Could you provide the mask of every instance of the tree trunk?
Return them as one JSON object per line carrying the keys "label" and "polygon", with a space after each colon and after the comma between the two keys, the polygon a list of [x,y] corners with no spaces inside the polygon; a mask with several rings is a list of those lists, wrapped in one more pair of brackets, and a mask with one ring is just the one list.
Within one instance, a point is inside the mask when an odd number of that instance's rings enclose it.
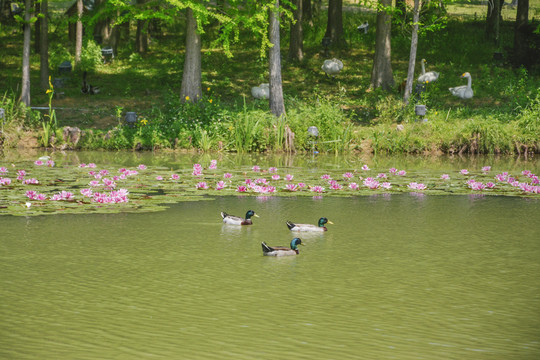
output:
{"label": "tree trunk", "polygon": [[488,8],[487,6],[486,25],[486,34],[485,32],[486,39],[494,41],[498,46],[499,42],[500,23],[502,22],[501,10],[504,2],[504,0],[487,0]]}
{"label": "tree trunk", "polygon": [[[139,53],[143,53],[147,52],[148,48],[148,25],[149,21],[146,19],[144,20],[137,20],[137,25],[135,41],[135,51]],[[137,0],[137,3],[142,9],[147,0]]]}
{"label": "tree trunk", "polygon": [[521,65],[525,65],[526,66],[530,65],[528,59],[529,48],[528,41],[528,20],[529,0],[519,0],[517,10],[514,34],[514,45],[513,64],[517,67]]}
{"label": "tree trunk", "polygon": [[[34,52],[38,54],[39,54],[41,49],[40,46],[40,35],[41,19],[39,16],[38,18],[34,25]],[[40,2],[36,1],[34,4],[34,12],[35,14],[39,14],[41,13],[40,6]]]}
{"label": "tree trunk", "polygon": [[148,48],[148,20],[137,20],[136,41],[136,52],[140,53],[144,53],[147,52]]}
{"label": "tree trunk", "polygon": [[49,67],[48,44],[48,0],[41,0],[41,7],[40,11],[43,16],[40,21],[40,81],[40,85],[42,89],[48,89],[49,85]]}
{"label": "tree trunk", "polygon": [[274,9],[269,9],[269,38],[270,42],[273,46],[269,49],[269,73],[270,77],[269,82],[270,87],[269,102],[270,111],[277,117],[285,115],[285,110],[282,85],[281,68],[280,39],[279,3],[279,0],[276,0]]}
{"label": "tree trunk", "polygon": [[[376,35],[376,39],[374,60],[371,81],[371,87],[376,88],[381,87],[385,90],[389,90],[394,84],[391,62],[391,43],[390,39],[391,31],[391,16],[383,10],[379,10],[377,14]],[[387,7],[391,6],[393,0],[379,0],[380,5]]]}
{"label": "tree trunk", "polygon": [[81,0],[77,0],[77,14],[76,31],[75,52],[75,56],[74,61],[76,66],[80,61],[81,59],[82,48],[83,30],[83,26],[81,18],[82,18],[83,10],[83,1]]}
{"label": "tree trunk", "polygon": [[313,18],[312,5],[311,0],[303,0],[302,9],[303,10],[302,13],[303,20],[310,24],[312,27],[313,25]]}
{"label": "tree trunk", "polygon": [[25,9],[24,18],[25,22],[23,27],[24,37],[23,45],[22,68],[22,81],[21,96],[20,100],[27,106],[30,106],[31,97],[30,94],[30,60],[31,38],[31,29],[30,20],[32,16],[32,0],[25,0]]}
{"label": "tree trunk", "polygon": [[414,0],[413,19],[413,27],[412,31],[411,40],[410,56],[407,76],[407,80],[404,95],[404,100],[405,104],[408,104],[409,98],[412,92],[412,85],[414,81],[414,74],[416,58],[417,49],[418,41],[418,33],[419,11],[419,4],[420,0]]}
{"label": "tree trunk", "polygon": [[186,50],[181,89],[181,102],[196,102],[200,100],[202,96],[201,52],[201,40],[200,35],[197,31],[197,23],[191,8],[187,8],[186,11],[187,24],[186,25]]}
{"label": "tree trunk", "polygon": [[291,24],[290,35],[289,59],[293,61],[297,61],[301,62],[304,56],[303,53],[303,30],[302,26],[303,16],[303,0],[296,0],[296,9],[294,12],[294,19],[296,20],[295,24]]}
{"label": "tree trunk", "polygon": [[329,0],[327,28],[326,27],[325,37],[330,38],[331,44],[340,45],[344,43],[343,32],[342,9],[342,0]]}

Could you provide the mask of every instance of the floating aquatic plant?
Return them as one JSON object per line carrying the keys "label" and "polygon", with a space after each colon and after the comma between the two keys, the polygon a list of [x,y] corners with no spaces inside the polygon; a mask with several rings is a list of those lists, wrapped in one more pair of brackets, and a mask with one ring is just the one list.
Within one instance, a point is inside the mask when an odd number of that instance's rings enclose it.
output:
{"label": "floating aquatic plant", "polygon": [[[529,170],[523,170],[516,173],[502,172],[490,175],[491,167],[485,165],[480,171],[467,170],[465,183],[463,176],[456,176],[453,181],[448,174],[421,173],[392,168],[388,170],[373,168],[373,175],[356,182],[352,181],[359,168],[312,171],[290,168],[284,178],[277,174],[278,168],[272,167],[263,172],[259,166],[221,169],[216,160],[205,163],[187,164],[175,169],[139,164],[133,168],[96,165],[95,163],[55,166],[54,160],[39,160],[28,162],[7,166],[0,163],[0,214],[22,215],[26,216],[63,213],[154,211],[163,210],[167,204],[181,201],[208,200],[213,195],[250,195],[267,198],[274,196],[289,196],[294,192],[295,196],[356,196],[376,193],[387,194],[403,193],[420,194],[487,194],[510,195],[534,197],[540,193],[539,177]],[[247,176],[251,169],[259,176],[253,179]],[[299,179],[299,183],[293,183],[292,179]],[[269,177],[260,176],[267,173]]]}

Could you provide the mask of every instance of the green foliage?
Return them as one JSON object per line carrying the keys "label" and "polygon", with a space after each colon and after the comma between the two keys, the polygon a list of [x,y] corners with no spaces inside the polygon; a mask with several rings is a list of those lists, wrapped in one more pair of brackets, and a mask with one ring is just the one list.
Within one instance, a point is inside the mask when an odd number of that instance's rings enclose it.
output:
{"label": "green foliage", "polygon": [[62,62],[67,61],[73,62],[73,58],[68,49],[58,42],[55,42],[49,45],[49,64],[50,68],[56,71],[59,67]]}
{"label": "green foliage", "polygon": [[49,77],[49,88],[46,92],[48,96],[48,103],[49,113],[44,115],[42,122],[42,129],[43,131],[41,135],[41,142],[40,140],[42,146],[47,147],[50,145],[50,141],[51,135],[55,133],[58,126],[55,109],[53,109],[52,104],[52,100],[54,96],[54,88],[51,82],[51,77]]}
{"label": "green foliage", "polygon": [[96,44],[96,42],[92,40],[86,39],[85,43],[81,52],[81,60],[79,64],[78,63],[78,68],[83,71],[94,71],[103,61],[101,50],[100,46]]}

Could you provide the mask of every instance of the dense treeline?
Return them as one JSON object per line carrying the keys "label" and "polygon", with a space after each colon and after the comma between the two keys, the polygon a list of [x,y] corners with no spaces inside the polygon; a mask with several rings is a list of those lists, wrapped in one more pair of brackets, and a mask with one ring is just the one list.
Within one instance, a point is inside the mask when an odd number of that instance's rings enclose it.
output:
{"label": "dense treeline", "polygon": [[[518,53],[515,22],[504,18],[506,12],[517,12],[509,8],[498,8],[501,17],[493,28],[477,11],[486,7],[436,3],[417,4],[419,22],[413,21],[413,2],[375,11],[346,1],[331,1],[325,6],[319,1],[267,2],[242,2],[243,6],[226,6],[235,2],[210,3],[193,1],[160,3],[140,0],[135,5],[95,1],[92,8],[83,2],[82,17],[76,16],[81,3],[49,3],[48,29],[42,18],[33,28],[48,32],[47,38],[34,32],[33,47],[28,58],[29,106],[44,108],[39,111],[28,111],[21,90],[21,62],[26,44],[23,29],[13,19],[1,28],[2,64],[6,71],[0,75],[3,97],[0,105],[6,114],[0,139],[3,146],[15,146],[30,135],[39,141],[39,146],[81,149],[184,149],[235,151],[361,151],[368,152],[519,153],[539,151],[540,107],[537,54],[539,37],[533,33],[534,23],[527,25],[525,53]],[[458,77],[465,72],[472,74],[473,99],[452,98],[447,88],[466,84]],[[426,68],[440,73],[435,82],[417,83],[422,58],[427,59]],[[322,69],[323,61],[337,57],[344,65],[340,72],[328,75]],[[261,100],[252,98],[252,87],[269,82],[269,97]],[[377,20],[380,15],[393,19],[385,30],[389,37],[382,36]],[[317,126],[318,136],[309,135],[307,128]],[[411,45],[411,32],[418,34],[418,43]],[[70,73],[61,67],[67,60],[72,67]],[[126,112],[136,112],[137,117],[126,117]],[[425,115],[416,115],[423,108],[428,110]],[[455,16],[468,11],[471,16]]]}

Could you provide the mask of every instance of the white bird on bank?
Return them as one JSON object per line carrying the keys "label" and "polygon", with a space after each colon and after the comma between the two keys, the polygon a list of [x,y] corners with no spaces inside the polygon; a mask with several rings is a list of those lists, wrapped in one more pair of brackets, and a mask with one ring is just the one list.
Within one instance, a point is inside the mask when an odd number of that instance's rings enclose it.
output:
{"label": "white bird on bank", "polygon": [[251,90],[252,96],[256,99],[269,99],[269,84],[267,83],[263,83],[258,86],[252,87]]}
{"label": "white bird on bank", "polygon": [[330,60],[325,60],[322,66],[322,70],[328,75],[329,75],[333,76],[338,74],[343,68],[343,62],[338,59],[335,58]]}
{"label": "white bird on bank", "polygon": [[439,73],[434,71],[426,72],[425,69],[425,65],[426,61],[427,60],[423,59],[421,61],[421,65],[422,75],[419,76],[417,80],[418,80],[418,83],[426,83],[437,81],[438,77],[439,77]]}
{"label": "white bird on bank", "polygon": [[449,88],[449,90],[452,94],[453,95],[463,99],[469,99],[473,97],[473,91],[471,86],[472,84],[472,80],[471,76],[469,72],[467,72],[463,74],[462,73],[461,78],[465,78],[469,79],[467,85],[464,85],[456,87]]}

